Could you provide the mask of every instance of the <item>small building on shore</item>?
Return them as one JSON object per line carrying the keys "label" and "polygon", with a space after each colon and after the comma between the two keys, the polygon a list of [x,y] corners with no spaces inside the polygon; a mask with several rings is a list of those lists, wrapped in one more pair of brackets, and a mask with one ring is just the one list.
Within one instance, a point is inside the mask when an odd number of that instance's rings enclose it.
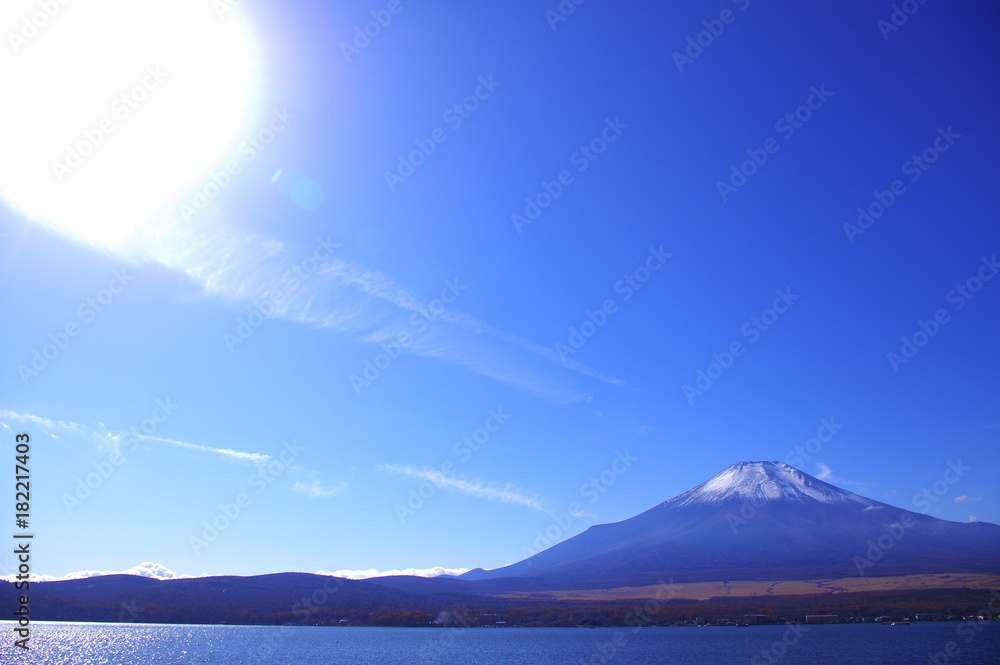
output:
{"label": "small building on shore", "polygon": [[821,615],[805,615],[805,623],[810,624],[827,624],[838,623],[841,621],[839,615],[825,614]]}

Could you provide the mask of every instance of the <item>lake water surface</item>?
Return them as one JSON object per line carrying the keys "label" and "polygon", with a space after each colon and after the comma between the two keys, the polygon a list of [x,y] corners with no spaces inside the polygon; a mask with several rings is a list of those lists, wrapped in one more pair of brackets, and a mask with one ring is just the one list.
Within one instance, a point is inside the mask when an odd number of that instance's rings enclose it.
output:
{"label": "lake water surface", "polygon": [[643,665],[807,664],[820,665],[996,665],[1000,662],[1000,623],[979,624],[938,623],[891,627],[879,625],[846,625],[615,629],[535,628],[395,628],[214,626],[101,624],[40,622],[33,624],[30,652],[13,647],[13,623],[0,622],[4,637],[0,649],[0,663],[42,663],[49,665],[259,664],[264,665],[331,664],[409,665],[413,664],[470,665],[612,664]]}

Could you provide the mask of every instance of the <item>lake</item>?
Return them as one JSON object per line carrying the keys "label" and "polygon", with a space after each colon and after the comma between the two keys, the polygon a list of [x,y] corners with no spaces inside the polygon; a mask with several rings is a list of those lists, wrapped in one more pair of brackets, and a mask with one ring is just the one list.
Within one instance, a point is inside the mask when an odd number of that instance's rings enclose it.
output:
{"label": "lake", "polygon": [[34,622],[30,652],[13,647],[13,622],[0,622],[4,636],[0,651],[0,662],[57,665],[259,664],[264,665],[332,664],[409,665],[415,664],[470,665],[612,664],[643,665],[805,664],[814,665],[995,665],[1000,662],[1000,623],[983,624],[933,623],[891,627],[871,624],[842,625],[616,629],[544,628],[408,628],[219,626],[102,624]]}

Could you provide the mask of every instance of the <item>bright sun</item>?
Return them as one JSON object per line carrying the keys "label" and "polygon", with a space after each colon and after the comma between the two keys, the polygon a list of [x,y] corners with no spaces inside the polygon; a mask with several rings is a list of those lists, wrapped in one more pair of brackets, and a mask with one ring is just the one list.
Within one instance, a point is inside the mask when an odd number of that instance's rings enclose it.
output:
{"label": "bright sun", "polygon": [[255,81],[253,52],[236,2],[225,0],[90,0],[86,2],[5,0],[1,26],[5,42],[0,48],[0,90],[5,101],[0,107],[0,196],[26,216],[83,241],[112,248],[122,244],[149,219],[152,212],[200,180],[227,152],[245,127],[252,88]]}

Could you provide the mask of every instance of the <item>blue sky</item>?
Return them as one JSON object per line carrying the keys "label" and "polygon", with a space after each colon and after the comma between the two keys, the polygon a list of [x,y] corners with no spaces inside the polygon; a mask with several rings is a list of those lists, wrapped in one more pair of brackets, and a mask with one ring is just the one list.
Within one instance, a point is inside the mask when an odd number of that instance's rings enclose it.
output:
{"label": "blue sky", "polygon": [[[159,51],[137,55],[121,73],[93,83],[94,113],[59,104],[65,135],[75,142],[124,89],[136,105],[80,169],[103,196],[34,187],[32,178],[52,184],[49,160],[28,163],[27,137],[46,135],[42,110],[6,111],[1,123],[0,306],[7,312],[0,377],[3,450],[13,456],[13,434],[31,432],[35,571],[59,577],[80,570],[120,571],[151,561],[182,575],[494,567],[520,560],[548,528],[552,544],[596,524],[628,518],[742,460],[785,460],[854,492],[947,519],[1000,522],[1000,439],[996,201],[997,9],[989,2],[928,2],[892,25],[892,3],[697,2],[686,5],[585,3],[557,21],[558,3],[327,3],[291,0],[240,5],[202,22],[240,31],[246,61],[229,54],[148,79]],[[25,99],[13,85],[42,85],[24,75],[59,47],[53,36],[89,10],[69,5],[22,45],[9,38],[34,7],[28,2],[3,16],[6,94]],[[356,35],[380,17],[385,24],[367,42]],[[187,84],[204,71],[216,76],[206,88]]]}

